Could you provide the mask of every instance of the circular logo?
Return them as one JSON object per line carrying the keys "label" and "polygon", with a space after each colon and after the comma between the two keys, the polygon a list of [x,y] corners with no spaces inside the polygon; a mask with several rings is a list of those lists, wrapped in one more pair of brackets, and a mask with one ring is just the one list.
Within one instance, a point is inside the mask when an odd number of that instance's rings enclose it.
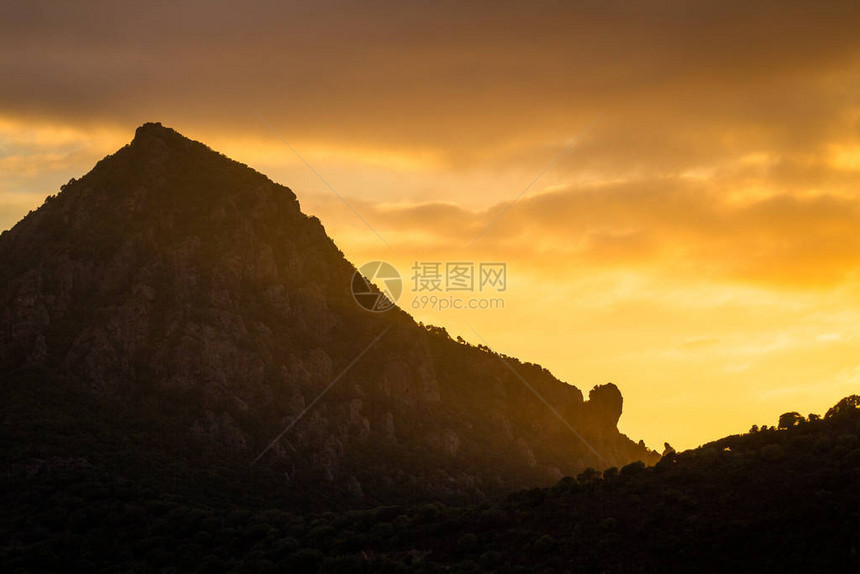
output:
{"label": "circular logo", "polygon": [[371,261],[359,267],[352,277],[351,292],[356,302],[364,309],[374,312],[383,312],[393,307],[401,295],[403,286],[401,277],[395,266],[383,261]]}

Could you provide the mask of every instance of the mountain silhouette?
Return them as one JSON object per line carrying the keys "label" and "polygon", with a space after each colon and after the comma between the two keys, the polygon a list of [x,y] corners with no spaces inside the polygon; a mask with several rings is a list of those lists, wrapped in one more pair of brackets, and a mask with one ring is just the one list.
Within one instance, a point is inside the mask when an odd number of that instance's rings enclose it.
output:
{"label": "mountain silhouette", "polygon": [[659,455],[618,432],[616,425],[622,409],[622,395],[612,383],[594,388],[586,401],[579,389],[558,380],[541,367],[452,340],[443,329],[421,325],[400,309],[374,314],[359,307],[349,290],[356,270],[327,235],[319,220],[302,214],[294,192],[259,173],[155,122],[139,127],[132,142],[101,161],[86,175],[69,183],[0,238],[0,368],[4,397],[4,446],[7,464],[49,472],[77,465],[94,465],[129,475],[162,478],[159,488],[177,481],[251,482],[291,500],[364,505],[397,500],[471,500],[520,487],[546,485],[584,470],[659,460]]}

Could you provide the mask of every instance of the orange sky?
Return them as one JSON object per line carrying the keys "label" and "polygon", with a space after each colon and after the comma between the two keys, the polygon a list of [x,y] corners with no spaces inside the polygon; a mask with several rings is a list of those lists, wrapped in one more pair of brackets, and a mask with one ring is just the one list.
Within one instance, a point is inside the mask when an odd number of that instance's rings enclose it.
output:
{"label": "orange sky", "polygon": [[[352,262],[387,259],[408,276],[413,261],[506,261],[509,281],[504,310],[421,312],[414,315],[478,344],[475,330],[495,349],[539,364],[585,391],[602,382],[616,382],[626,398],[621,430],[654,446],[687,447],[761,423],[772,424],[783,411],[820,412],[860,386],[860,197],[860,8],[856,3],[788,2],[531,3],[373,2],[258,3],[250,7],[198,1],[146,4],[103,1],[88,10],[46,1],[0,7],[0,228],[8,228],[66,181],[130,140],[136,125],[158,120],[294,188],[306,212],[317,215]],[[294,147],[387,241],[386,247],[256,115]],[[471,248],[470,243],[599,115],[599,120]],[[400,302],[407,309],[414,295],[406,292]]]}

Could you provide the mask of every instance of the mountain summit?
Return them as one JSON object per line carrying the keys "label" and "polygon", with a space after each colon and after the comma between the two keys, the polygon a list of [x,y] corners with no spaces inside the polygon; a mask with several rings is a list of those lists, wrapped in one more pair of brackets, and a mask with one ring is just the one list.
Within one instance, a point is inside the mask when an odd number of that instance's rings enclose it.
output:
{"label": "mountain summit", "polygon": [[157,122],[139,126],[132,142],[102,161],[0,237],[0,355],[7,447],[17,439],[31,445],[10,456],[25,465],[28,460],[74,460],[128,471],[163,472],[182,477],[243,472],[267,477],[267,488],[298,498],[328,492],[364,504],[376,501],[467,498],[518,487],[546,484],[589,467],[619,466],[637,460],[652,462],[659,456],[617,432],[622,400],[614,384],[595,388],[586,402],[578,389],[555,379],[547,370],[452,340],[443,329],[420,325],[399,308],[382,314],[365,312],[348,291],[355,269],[330,239],[318,219],[303,214],[293,191]]}

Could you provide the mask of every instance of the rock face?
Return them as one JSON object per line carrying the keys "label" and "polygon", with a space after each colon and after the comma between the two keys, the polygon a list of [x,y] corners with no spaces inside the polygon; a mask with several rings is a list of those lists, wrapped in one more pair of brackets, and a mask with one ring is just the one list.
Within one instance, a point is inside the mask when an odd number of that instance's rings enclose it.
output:
{"label": "rock face", "polygon": [[589,393],[588,409],[592,423],[604,433],[610,433],[617,428],[617,423],[622,413],[623,398],[619,389],[611,383],[594,387]]}
{"label": "rock face", "polygon": [[[282,469],[286,488],[301,480],[333,484],[355,497],[382,496],[394,487],[423,488],[430,497],[546,483],[549,476],[655,458],[656,454],[620,435],[615,427],[621,412],[621,396],[614,384],[596,388],[586,403],[578,389],[557,380],[542,368],[506,358],[600,454],[600,459],[510,372],[498,355],[451,340],[443,330],[419,325],[400,309],[373,315],[357,307],[348,290],[354,270],[315,218],[302,215],[295,195],[287,188],[157,123],[139,127],[133,141],[57,194],[0,237],[0,359],[4,385],[16,385],[17,374],[35,367],[97,400],[134,399],[148,405],[182,399],[171,406],[170,425],[180,430],[174,441],[204,440],[246,464],[286,427],[292,428],[257,464]],[[317,403],[318,395],[370,344],[370,348]],[[144,413],[155,427],[168,415],[156,410]]]}

